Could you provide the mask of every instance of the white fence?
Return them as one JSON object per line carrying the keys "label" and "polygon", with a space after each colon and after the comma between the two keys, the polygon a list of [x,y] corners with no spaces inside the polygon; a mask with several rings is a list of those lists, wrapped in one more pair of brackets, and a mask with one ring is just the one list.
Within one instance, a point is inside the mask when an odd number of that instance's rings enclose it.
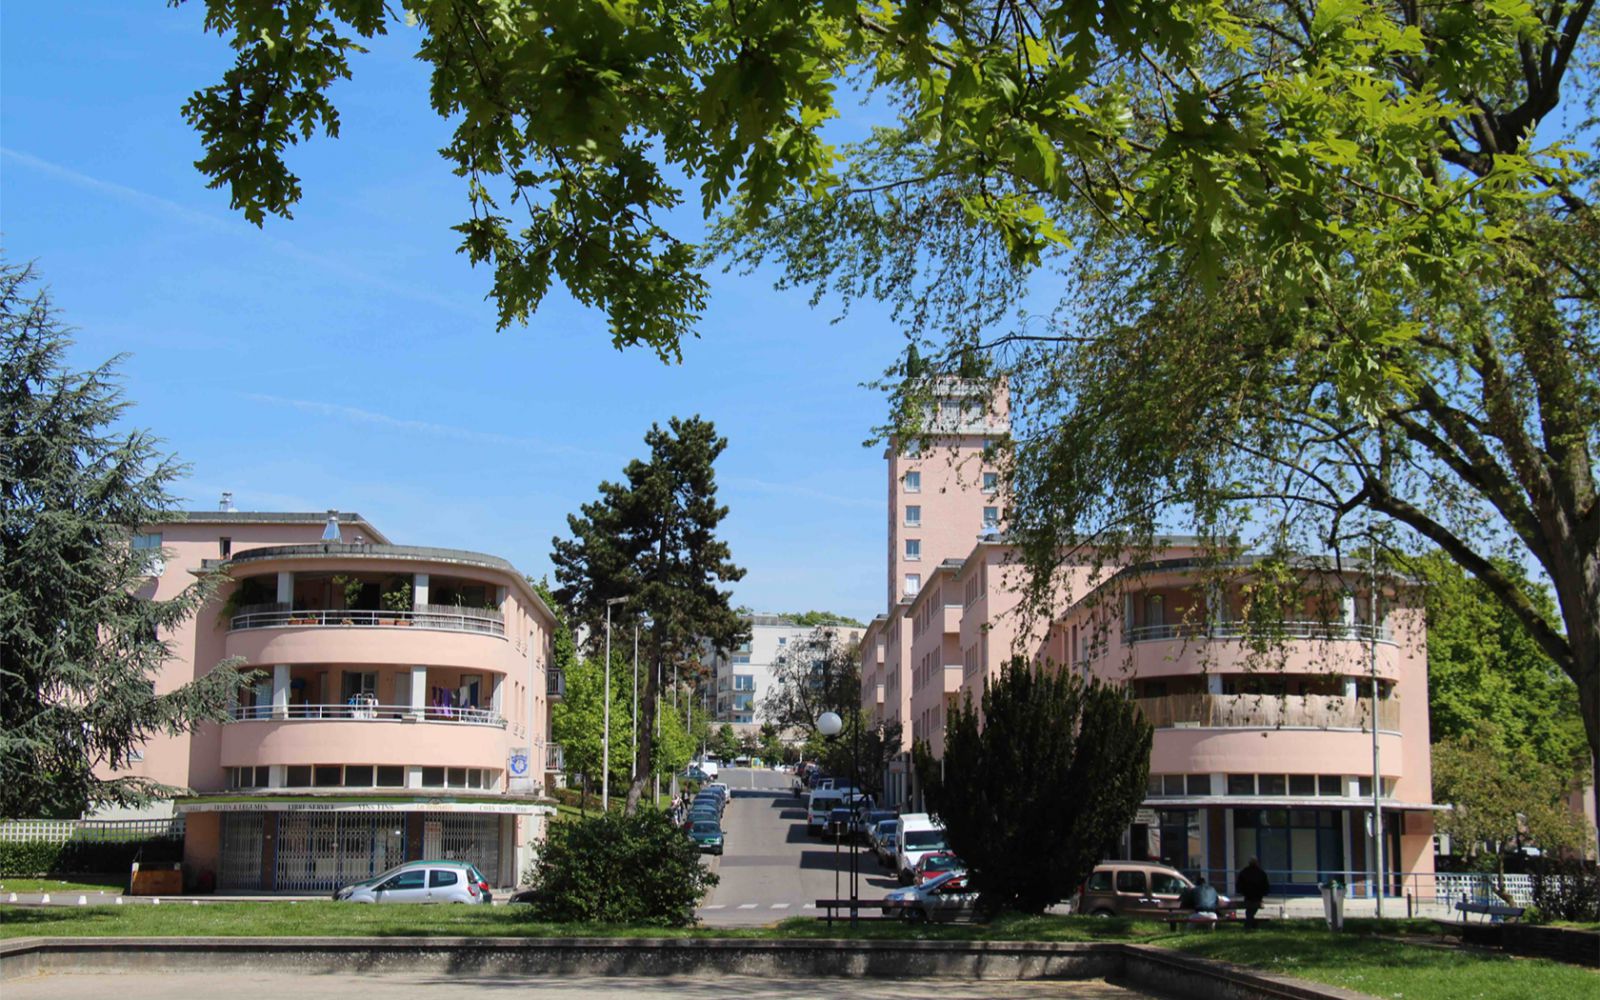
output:
{"label": "white fence", "polygon": [[[1449,901],[1491,899],[1498,899],[1495,890],[1500,887],[1501,876],[1484,873],[1439,873],[1434,876],[1437,895]],[[1532,877],[1525,874],[1510,874],[1503,876],[1505,892],[1520,906],[1533,906],[1533,892]]]}
{"label": "white fence", "polygon": [[183,839],[185,826],[183,816],[167,819],[135,820],[83,820],[17,819],[0,821],[0,842],[34,842],[65,843],[71,841],[118,842],[151,839]]}

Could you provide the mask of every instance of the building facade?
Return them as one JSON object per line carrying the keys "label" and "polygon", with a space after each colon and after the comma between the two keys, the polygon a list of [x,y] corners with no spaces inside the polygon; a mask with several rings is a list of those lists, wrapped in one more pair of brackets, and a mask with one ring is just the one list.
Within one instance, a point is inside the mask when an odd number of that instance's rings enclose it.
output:
{"label": "building facade", "polygon": [[[1064,564],[1047,607],[1022,607],[1022,567],[1003,534],[1002,493],[975,435],[1005,432],[1004,401],[981,416],[966,407],[977,394],[961,383],[948,383],[954,431],[913,456],[890,448],[890,605],[867,629],[861,655],[863,711],[880,724],[901,723],[905,750],[918,740],[939,758],[949,715],[965,698],[979,704],[984,686],[1013,657],[1048,663],[1125,687],[1155,728],[1147,799],[1118,846],[1123,857],[1159,859],[1227,885],[1250,857],[1259,857],[1278,891],[1311,891],[1333,877],[1369,895],[1378,884],[1397,894],[1406,876],[1432,874],[1433,862],[1426,649],[1420,596],[1407,580],[1335,571],[1331,562],[1305,558],[1289,570],[1296,603],[1261,621],[1259,564],[1245,558],[1219,566],[1190,539],[1169,539],[1154,553],[1118,565]],[[895,805],[922,807],[907,751],[884,774],[885,798]],[[1374,866],[1373,805],[1374,741],[1381,801],[1384,876]],[[936,507],[924,499],[931,484],[939,497]],[[936,412],[947,412],[936,386]]]}
{"label": "building facade", "polygon": [[230,890],[324,892],[415,858],[458,858],[473,861],[497,885],[515,884],[550,807],[543,797],[547,768],[557,769],[558,751],[549,742],[549,698],[562,687],[548,667],[554,616],[511,564],[494,556],[456,550],[395,545],[357,514],[193,512],[171,522],[151,525],[133,543],[152,552],[145,596],[171,598],[205,572],[226,577],[212,601],[167,638],[174,652],[157,682],[157,690],[175,688],[230,658],[259,679],[239,694],[226,724],[205,724],[189,735],[152,738],[127,771],[193,792],[157,809],[185,818],[185,871],[194,883]]}
{"label": "building facade", "polygon": [[[702,659],[712,694],[711,715],[714,722],[732,724],[740,732],[754,732],[767,720],[761,716],[760,707],[776,683],[775,666],[792,650],[801,647],[813,630],[779,615],[759,613],[743,616],[750,638],[725,654],[708,647]],[[860,628],[840,626],[836,630],[844,642],[856,642],[862,633]]]}

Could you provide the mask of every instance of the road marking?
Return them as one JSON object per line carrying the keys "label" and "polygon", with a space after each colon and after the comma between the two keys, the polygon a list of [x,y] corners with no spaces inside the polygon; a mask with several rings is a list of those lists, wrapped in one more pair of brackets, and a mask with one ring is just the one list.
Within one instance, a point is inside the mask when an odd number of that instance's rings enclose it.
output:
{"label": "road marking", "polygon": [[771,905],[771,909],[785,909],[789,908],[791,904],[787,903],[777,903]]}
{"label": "road marking", "polygon": [[812,903],[807,903],[802,905],[804,909],[817,909],[816,905]]}
{"label": "road marking", "polygon": [[748,903],[746,904],[739,904],[737,908],[740,910],[756,909],[758,904],[752,903]]}
{"label": "road marking", "polygon": [[705,910],[720,910],[726,908],[726,904],[712,904],[701,908]]}

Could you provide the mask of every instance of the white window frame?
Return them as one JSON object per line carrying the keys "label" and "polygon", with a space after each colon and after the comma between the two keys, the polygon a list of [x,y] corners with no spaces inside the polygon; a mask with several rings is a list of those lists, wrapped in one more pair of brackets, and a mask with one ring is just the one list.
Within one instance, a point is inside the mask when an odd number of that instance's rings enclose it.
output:
{"label": "white window frame", "polygon": [[908,527],[921,527],[921,505],[907,505],[905,509],[904,525]]}
{"label": "white window frame", "polygon": [[986,471],[982,473],[982,492],[986,494],[995,494],[998,490],[998,472]]}
{"label": "white window frame", "polygon": [[999,508],[996,506],[984,506],[982,516],[984,528],[998,528],[1000,523]]}
{"label": "white window frame", "polygon": [[921,574],[905,574],[903,582],[903,591],[906,596],[912,596],[920,592],[921,578]]}
{"label": "white window frame", "polygon": [[920,470],[909,470],[904,474],[902,479],[905,493],[920,493],[921,489]]}
{"label": "white window frame", "polygon": [[905,539],[905,553],[904,557],[906,561],[920,561],[921,557],[920,539]]}

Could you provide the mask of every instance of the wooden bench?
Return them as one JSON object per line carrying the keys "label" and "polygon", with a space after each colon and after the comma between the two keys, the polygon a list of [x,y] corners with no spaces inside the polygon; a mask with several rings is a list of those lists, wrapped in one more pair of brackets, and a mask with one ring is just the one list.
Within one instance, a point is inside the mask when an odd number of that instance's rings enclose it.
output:
{"label": "wooden bench", "polygon": [[[830,926],[835,918],[836,911],[842,910],[847,912],[857,919],[880,920],[889,919],[887,902],[882,900],[820,899],[815,902],[817,908],[827,912],[817,918],[829,921]],[[858,912],[864,910],[878,910],[877,916],[861,917]]]}
{"label": "wooden bench", "polygon": [[1522,917],[1525,911],[1524,907],[1509,905],[1499,902],[1459,900],[1454,908],[1463,914],[1463,919],[1472,914],[1479,914],[1485,921],[1489,919],[1516,921]]}

